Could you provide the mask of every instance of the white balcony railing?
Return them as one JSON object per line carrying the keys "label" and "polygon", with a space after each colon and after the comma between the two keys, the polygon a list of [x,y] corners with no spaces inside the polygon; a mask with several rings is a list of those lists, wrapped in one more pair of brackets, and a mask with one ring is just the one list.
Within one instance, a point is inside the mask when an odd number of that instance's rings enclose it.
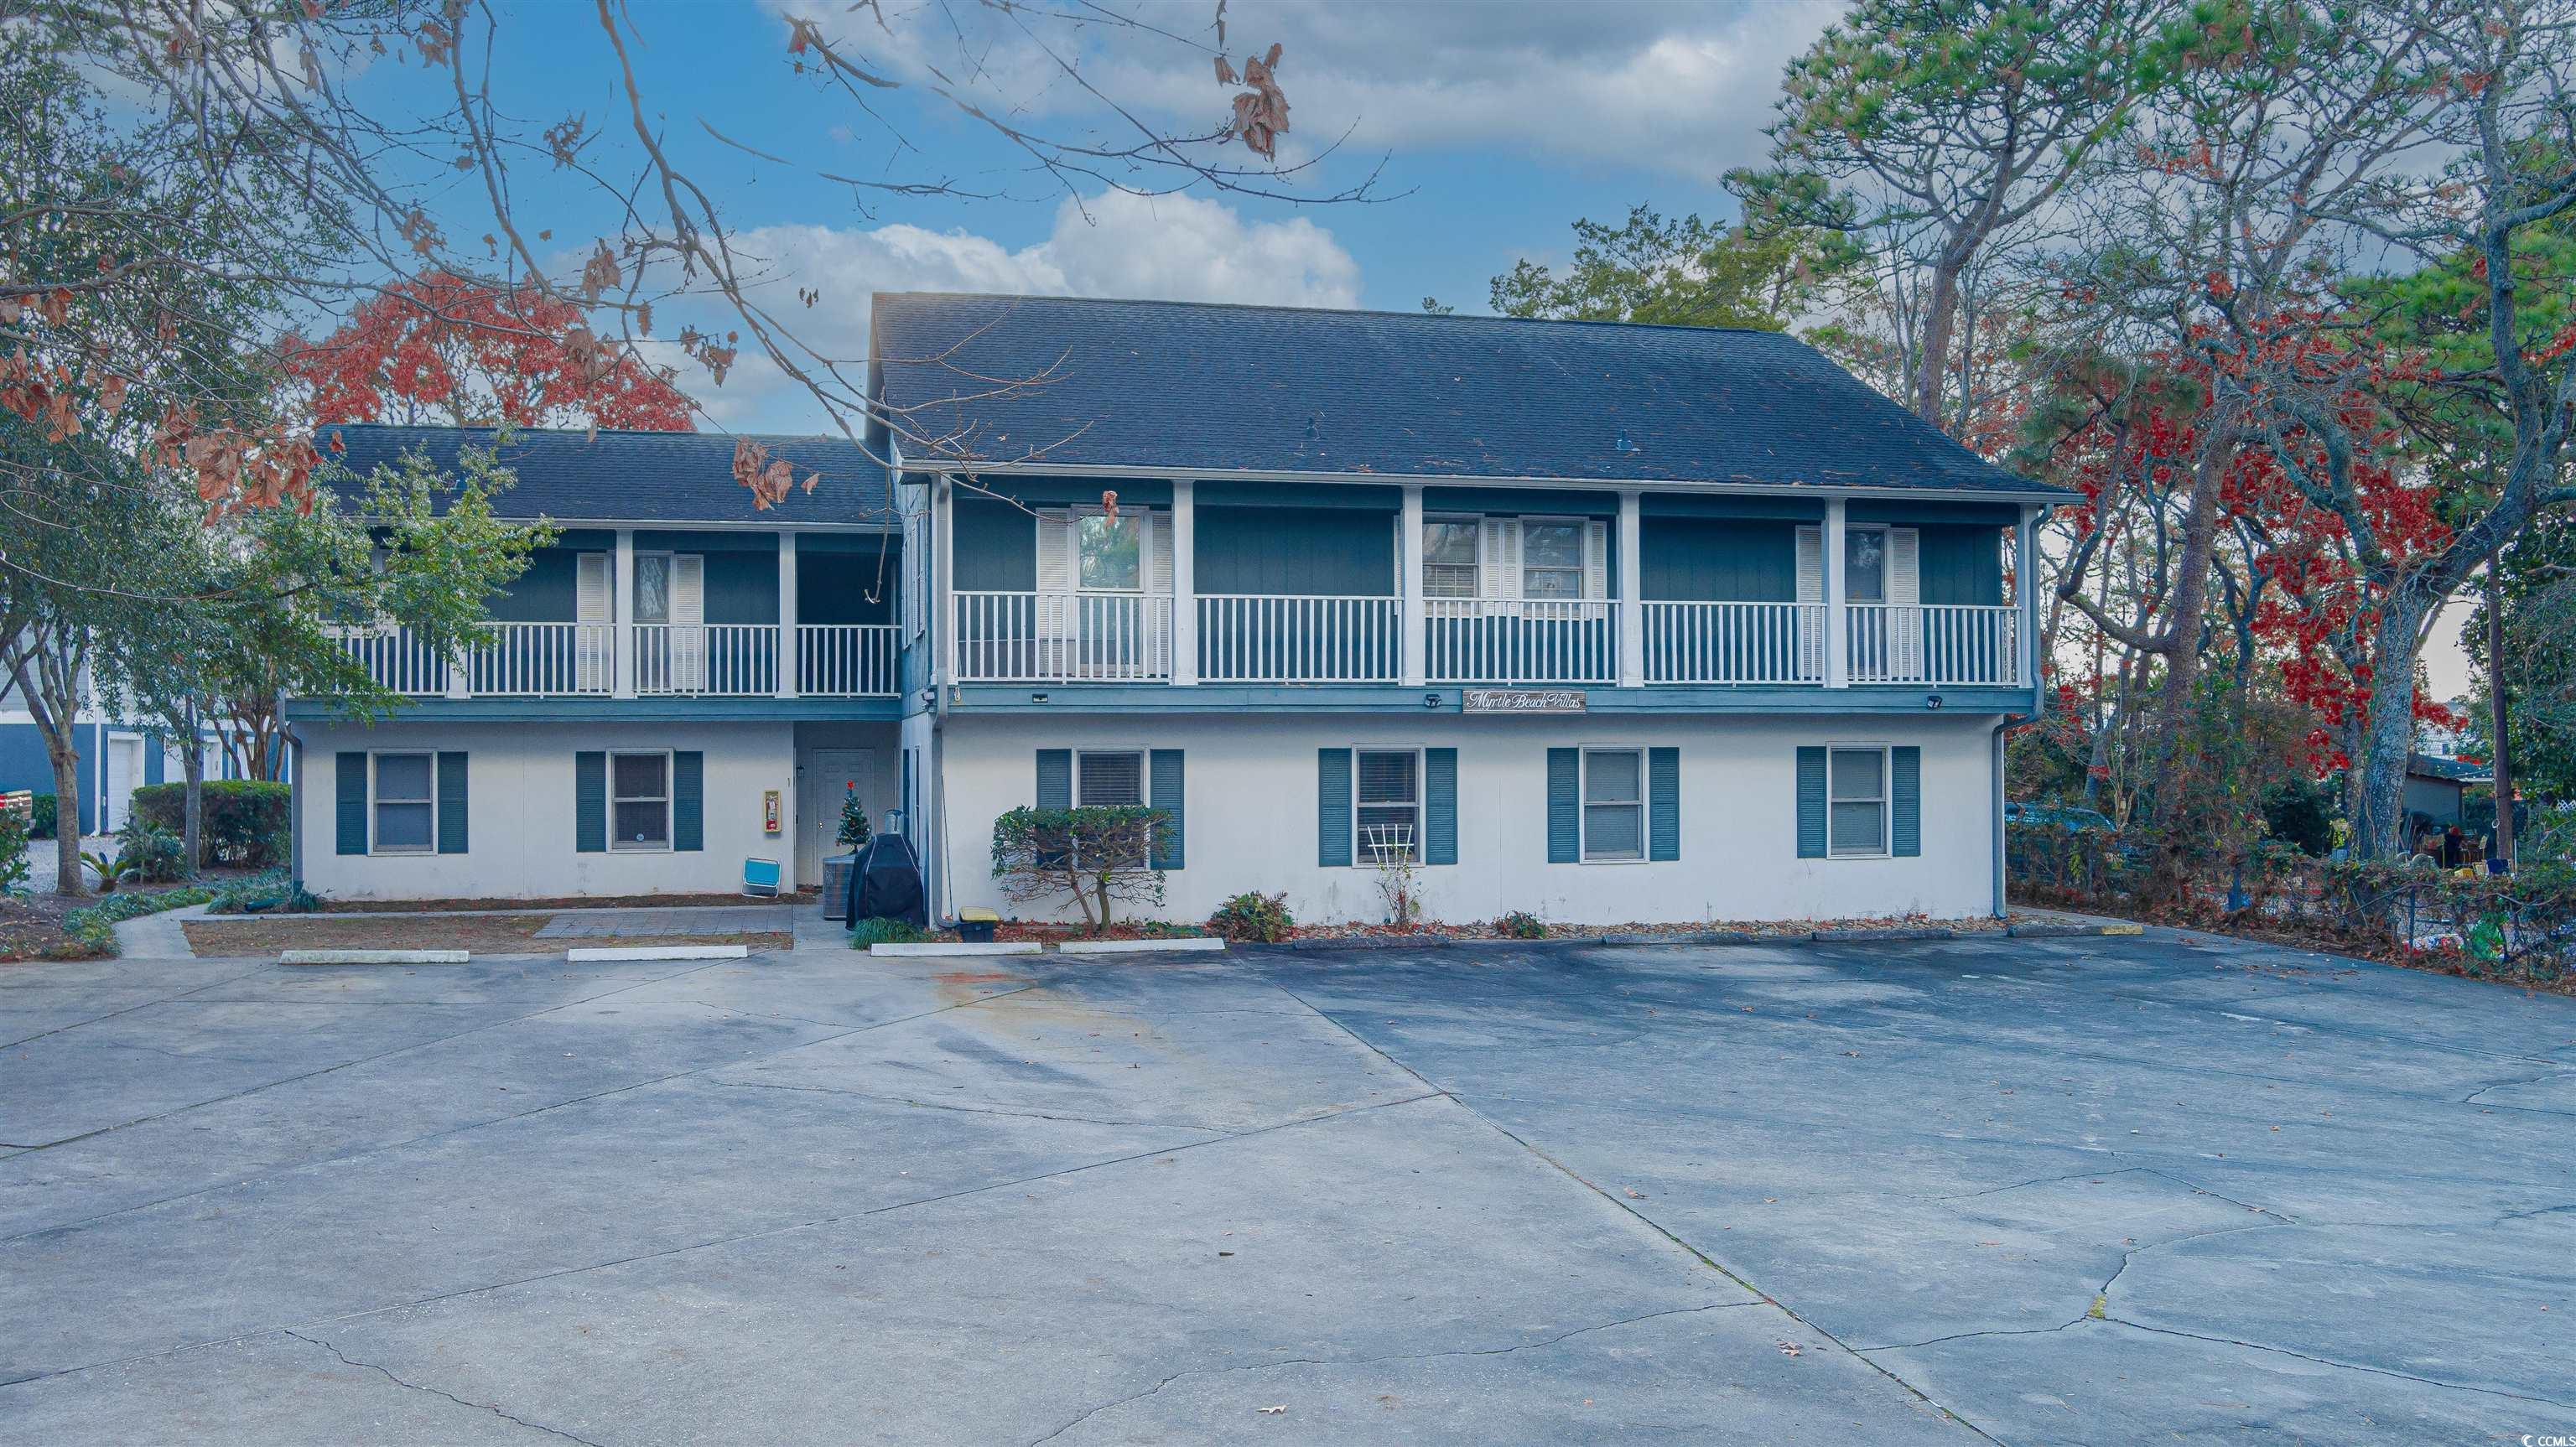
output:
{"label": "white balcony railing", "polygon": [[897,631],[894,625],[808,625],[796,627],[798,692],[809,695],[839,697],[891,697],[898,691]]}
{"label": "white balcony railing", "polygon": [[777,693],[780,631],[775,624],[636,624],[635,628],[635,691],[640,694],[683,694],[724,696],[759,696]]}
{"label": "white balcony railing", "polygon": [[1649,601],[1644,606],[1644,661],[1646,681],[1653,684],[1820,684],[1824,677],[1823,641],[1827,611],[1824,605],[1775,602]]}
{"label": "white balcony railing", "polygon": [[615,653],[614,626],[602,623],[503,622],[486,625],[483,637],[468,653],[467,690],[473,696],[559,696],[610,693],[613,688]]}
{"label": "white balcony railing", "polygon": [[1197,596],[1199,677],[1206,682],[1321,683],[1397,681],[1401,664],[1401,599],[1389,596],[1202,595]]}
{"label": "white balcony railing", "polygon": [[958,678],[964,681],[1044,682],[1165,680],[1171,673],[1173,600],[1169,594],[980,592],[955,593],[953,642]]}
{"label": "white balcony railing", "polygon": [[1929,605],[1916,607],[1868,603],[1847,604],[1848,677],[1853,684],[1913,684],[1937,686],[2021,686],[2019,610],[2012,606]]}
{"label": "white balcony railing", "polygon": [[408,628],[389,626],[344,626],[330,629],[343,650],[359,663],[378,684],[396,694],[439,696],[449,691],[451,659],[416,640]]}
{"label": "white balcony railing", "polygon": [[1610,683],[1616,679],[1618,644],[1616,604],[1604,601],[1443,598],[1429,600],[1426,620],[1428,673],[1430,682],[1507,684]]}

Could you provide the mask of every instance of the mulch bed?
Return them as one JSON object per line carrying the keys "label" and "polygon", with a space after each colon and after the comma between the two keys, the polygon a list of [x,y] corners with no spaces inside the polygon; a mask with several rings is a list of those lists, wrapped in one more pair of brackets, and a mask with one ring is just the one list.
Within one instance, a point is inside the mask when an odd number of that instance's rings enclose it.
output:
{"label": "mulch bed", "polygon": [[[97,957],[102,951],[66,936],[64,919],[71,912],[100,903],[105,896],[94,894],[75,896],[44,894],[0,899],[0,963],[33,960],[83,959]],[[150,896],[183,886],[176,884],[128,884],[116,891],[119,896]],[[201,882],[219,884],[229,875],[210,872]]]}
{"label": "mulch bed", "polygon": [[741,894],[670,894],[615,897],[493,898],[465,898],[375,901],[365,900],[330,900],[322,903],[319,913],[409,913],[484,910],[559,910],[606,908],[663,908],[756,906],[775,903],[791,905],[812,904],[819,900],[819,891],[807,890],[760,898]]}
{"label": "mulch bed", "polygon": [[755,951],[790,949],[793,935],[779,931],[752,931],[717,934],[636,934],[540,939],[537,934],[554,916],[547,914],[513,914],[421,921],[334,919],[315,915],[255,919],[192,920],[181,922],[192,949],[201,955],[244,956],[272,954],[285,949],[465,949],[478,954],[561,954],[570,948],[683,945],[744,945]]}

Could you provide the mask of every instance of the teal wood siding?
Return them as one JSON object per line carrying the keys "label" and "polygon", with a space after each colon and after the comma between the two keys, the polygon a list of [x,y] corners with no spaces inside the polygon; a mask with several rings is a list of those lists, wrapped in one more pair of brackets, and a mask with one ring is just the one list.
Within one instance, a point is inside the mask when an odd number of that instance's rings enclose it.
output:
{"label": "teal wood siding", "polygon": [[890,540],[854,535],[806,534],[798,539],[798,622],[810,624],[883,624],[897,621],[896,600],[901,579],[899,546]]}
{"label": "teal wood siding", "polygon": [[672,757],[673,849],[680,852],[703,851],[703,753],[698,751],[675,751]]}
{"label": "teal wood siding", "polygon": [[1153,868],[1177,871],[1185,867],[1185,809],[1184,754],[1182,750],[1156,749],[1149,753],[1149,806],[1165,815],[1154,831]]}
{"label": "teal wood siding", "polygon": [[1920,601],[1926,605],[1998,605],[2004,603],[2001,531],[1995,527],[1942,525],[1920,527]]}
{"label": "teal wood siding", "polygon": [[1649,750],[1648,769],[1649,859],[1656,861],[1677,861],[1680,857],[1679,806],[1679,750],[1675,747],[1656,747]]}
{"label": "teal wood siding", "polygon": [[552,546],[533,553],[527,570],[511,583],[506,592],[491,599],[488,615],[495,621],[528,622],[562,622],[576,620],[577,555],[582,550],[563,546]]}
{"label": "teal wood siding", "polygon": [[604,751],[581,751],[576,754],[575,766],[576,802],[576,852],[605,852],[607,847],[606,756]]}
{"label": "teal wood siding", "polygon": [[365,855],[368,851],[368,754],[363,751],[341,751],[336,754],[335,852],[340,855]]}
{"label": "teal wood siding", "polygon": [[461,854],[469,851],[468,815],[467,754],[461,751],[441,751],[436,756],[435,771],[437,806],[436,852],[442,854]]}
{"label": "teal wood siding", "polygon": [[1318,596],[1386,596],[1395,593],[1394,516],[1348,509],[1284,510],[1276,508],[1199,506],[1196,510],[1195,578],[1199,593]]}
{"label": "teal wood siding", "polygon": [[1029,512],[1005,502],[961,496],[954,502],[954,587],[962,591],[1033,591],[1036,587],[1034,519]]}
{"label": "teal wood siding", "polygon": [[1426,748],[1425,753],[1425,813],[1423,862],[1428,865],[1455,865],[1458,861],[1457,812],[1457,752],[1455,748]]}
{"label": "teal wood siding", "polygon": [[1549,863],[1574,863],[1580,860],[1580,750],[1573,748],[1549,748],[1546,762],[1547,858]]}
{"label": "teal wood siding", "polygon": [[1352,863],[1352,750],[1327,748],[1318,750],[1318,864],[1322,867],[1346,867]]}
{"label": "teal wood siding", "polygon": [[1795,521],[1668,517],[1641,523],[1640,561],[1644,598],[1656,600],[1687,601],[1796,601]]}
{"label": "teal wood siding", "polygon": [[1425,489],[1424,508],[1427,513],[1473,513],[1503,516],[1553,516],[1615,518],[1618,511],[1618,493],[1602,489],[1535,489],[1433,486]]}
{"label": "teal wood siding", "polygon": [[[1116,492],[1121,506],[1168,507],[1172,501],[1171,483],[1158,479],[1019,476],[1005,477],[983,476],[975,484],[982,492],[1033,506],[1061,506],[1099,503],[1104,492]],[[958,501],[966,502],[969,496],[961,488]],[[1034,438],[1031,445],[1045,445]]]}
{"label": "teal wood siding", "polygon": [[1796,851],[1799,858],[1825,858],[1828,852],[1827,751],[1824,747],[1802,746],[1796,752]]}
{"label": "teal wood siding", "polygon": [[1921,855],[1921,749],[1916,746],[1899,746],[1890,750],[1891,853],[1901,858]]}
{"label": "teal wood siding", "polygon": [[[777,624],[779,617],[778,565],[773,539],[771,548],[761,552],[708,552],[703,555],[705,624]],[[803,584],[800,571],[800,602]]]}

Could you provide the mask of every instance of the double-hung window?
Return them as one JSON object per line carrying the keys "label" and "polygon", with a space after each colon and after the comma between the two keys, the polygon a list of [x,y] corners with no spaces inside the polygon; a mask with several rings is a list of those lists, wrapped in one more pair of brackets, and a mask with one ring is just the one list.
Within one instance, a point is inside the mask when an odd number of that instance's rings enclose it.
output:
{"label": "double-hung window", "polygon": [[1479,595],[1479,519],[1447,517],[1426,519],[1423,529],[1423,593],[1428,598],[1472,599]]}
{"label": "double-hung window", "polygon": [[611,849],[622,851],[655,851],[672,849],[671,808],[671,756],[667,751],[610,753],[609,762],[611,822]]}
{"label": "double-hung window", "polygon": [[1585,524],[1578,520],[1525,519],[1521,520],[1521,588],[1524,599],[1552,601],[1581,601],[1585,596]]}
{"label": "double-hung window", "polygon": [[[1141,750],[1078,750],[1075,755],[1075,800],[1080,807],[1140,807],[1145,805],[1145,753]],[[1145,861],[1139,858],[1123,862],[1141,866]]]}
{"label": "double-hung window", "polygon": [[1078,586],[1085,591],[1141,592],[1143,588],[1142,528],[1137,515],[1131,512],[1114,517],[1097,512],[1076,514],[1074,525]]}
{"label": "double-hung window", "polygon": [[1888,834],[1888,750],[1881,746],[1831,748],[1828,757],[1829,790],[1828,853],[1835,857],[1866,857],[1890,853]]}
{"label": "double-hung window", "polygon": [[1354,796],[1356,845],[1352,858],[1361,865],[1386,864],[1403,857],[1421,860],[1422,824],[1421,756],[1419,750],[1359,750],[1355,752],[1357,786]]}
{"label": "double-hung window", "polygon": [[434,852],[436,844],[435,756],[429,752],[397,753],[375,753],[371,759],[372,852],[380,854],[425,854]]}
{"label": "double-hung window", "polygon": [[1645,859],[1644,751],[1631,748],[1586,748],[1582,756],[1582,858],[1588,862],[1635,861]]}

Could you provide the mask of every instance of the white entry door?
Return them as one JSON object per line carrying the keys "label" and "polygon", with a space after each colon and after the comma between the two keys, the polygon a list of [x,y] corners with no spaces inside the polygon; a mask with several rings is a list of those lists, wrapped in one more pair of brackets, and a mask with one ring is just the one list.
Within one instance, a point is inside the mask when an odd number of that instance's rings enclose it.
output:
{"label": "white entry door", "polygon": [[874,750],[864,748],[825,748],[808,751],[799,772],[796,878],[801,885],[820,885],[823,857],[844,851],[836,837],[845,795],[854,791],[868,808],[873,825],[880,822],[875,791]]}
{"label": "white entry door", "polygon": [[143,742],[136,737],[113,737],[108,740],[106,751],[106,816],[102,832],[113,832],[123,827],[129,818],[132,792],[143,780]]}

